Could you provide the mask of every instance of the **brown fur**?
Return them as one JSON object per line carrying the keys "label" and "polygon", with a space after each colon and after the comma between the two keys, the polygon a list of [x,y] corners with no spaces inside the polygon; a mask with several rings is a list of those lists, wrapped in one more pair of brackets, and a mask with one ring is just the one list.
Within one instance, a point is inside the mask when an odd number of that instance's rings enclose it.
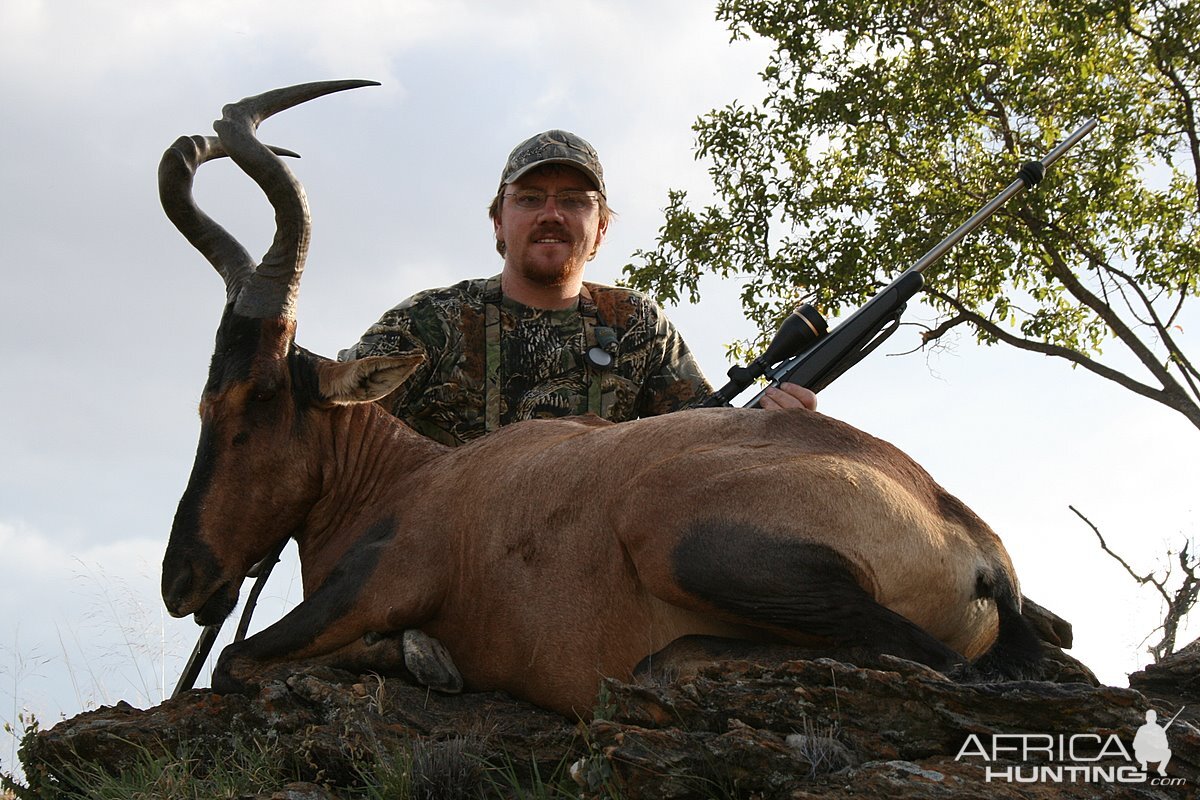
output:
{"label": "brown fur", "polygon": [[[282,620],[222,653],[213,687],[237,690],[273,664],[343,654],[360,664],[372,657],[363,635],[418,627],[446,644],[470,689],[501,689],[563,713],[588,713],[601,675],[627,679],[639,661],[685,635],[803,644],[826,638],[855,652],[873,648],[943,666],[984,652],[1000,663],[1032,644],[1019,630],[1019,590],[1008,556],[992,531],[897,449],[835,420],[808,411],[698,410],[613,425],[586,418],[518,423],[453,451],[423,438],[373,403],[396,389],[417,363],[403,356],[337,364],[295,346],[293,308],[311,230],[303,190],[281,160],[254,137],[259,122],[297,103],[371,82],[335,81],[288,87],[228,104],[215,126],[219,138],[181,137],[163,156],[158,175],[164,211],[225,279],[228,301],[201,406],[201,437],[191,478],[179,505],[163,565],[163,596],[169,612],[214,624],[233,611],[242,577],[287,536],[298,540],[306,600]],[[252,268],[244,248],[196,207],[191,195],[192,177],[202,162],[229,154],[263,189],[276,211],[278,234],[261,266]],[[375,651],[389,665],[399,660],[394,646]]]}
{"label": "brown fur", "polygon": [[[470,689],[502,689],[557,711],[583,713],[591,706],[600,675],[628,678],[637,662],[683,635],[757,636],[806,643],[812,639],[730,614],[677,585],[671,551],[692,523],[710,518],[830,546],[846,558],[867,594],[969,658],[982,653],[996,637],[995,604],[976,598],[977,575],[998,569],[1016,586],[1011,564],[995,535],[898,450],[829,417],[804,411],[698,410],[614,425],[588,417],[514,424],[465,447],[449,449],[424,439],[360,396],[330,398],[306,408],[289,396],[251,432],[249,443],[219,452],[216,477],[205,498],[197,535],[222,565],[221,575],[170,609],[178,615],[199,609],[212,585],[235,583],[271,545],[292,534],[299,541],[306,597],[315,594],[341,561],[361,551],[348,609],[314,629],[303,604],[277,625],[310,628],[311,641],[262,661],[312,658],[352,644],[368,632],[419,627],[446,643]],[[247,381],[204,401],[204,422],[224,442],[254,409]],[[344,374],[365,365],[315,362],[324,390],[360,386]],[[383,518],[389,520],[387,543],[364,546],[359,539]],[[378,365],[396,379],[398,366],[392,358]]]}

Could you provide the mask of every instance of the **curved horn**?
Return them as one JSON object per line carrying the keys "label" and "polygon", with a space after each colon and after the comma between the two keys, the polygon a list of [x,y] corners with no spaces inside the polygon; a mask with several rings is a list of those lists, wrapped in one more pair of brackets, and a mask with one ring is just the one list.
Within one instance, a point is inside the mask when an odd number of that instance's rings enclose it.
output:
{"label": "curved horn", "polygon": [[274,90],[225,106],[222,118],[213,125],[226,152],[262,189],[275,210],[276,232],[272,245],[260,264],[248,278],[235,303],[235,312],[242,316],[257,318],[294,318],[295,301],[309,243],[310,219],[303,187],[281,160],[256,138],[256,129],[263,120],[285,109],[333,92],[379,84],[373,81],[346,80],[310,83]]}
{"label": "curved horn", "polygon": [[[158,178],[160,201],[167,216],[188,241],[202,253],[224,279],[227,291],[227,302],[232,302],[237,296],[243,284],[254,271],[254,262],[246,250],[220,225],[197,207],[192,194],[194,176],[199,166],[210,160],[227,156],[225,149],[216,137],[184,136],[175,141],[164,153],[159,165]],[[281,148],[271,147],[272,151],[281,156],[300,157],[295,152]]]}

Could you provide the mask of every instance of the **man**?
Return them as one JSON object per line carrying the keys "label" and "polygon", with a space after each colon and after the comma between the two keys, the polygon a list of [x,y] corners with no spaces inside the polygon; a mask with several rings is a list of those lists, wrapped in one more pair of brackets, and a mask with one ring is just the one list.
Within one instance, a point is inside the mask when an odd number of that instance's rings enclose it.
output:
{"label": "man", "polygon": [[[611,221],[601,163],[592,145],[567,131],[551,130],[522,142],[510,154],[489,212],[504,265],[500,275],[418,293],[386,313],[353,347],[340,353],[343,359],[418,350],[425,358],[423,364],[387,402],[396,416],[427,436],[451,445],[462,444],[500,426],[524,419],[592,413],[617,422],[683,409],[713,391],[678,332],[652,300],[633,291],[583,281],[585,265],[596,255]],[[770,391],[762,403],[764,408],[815,407],[815,396],[805,388],[790,386]]]}
{"label": "man", "polygon": [[[497,249],[505,262],[501,273],[493,278],[467,280],[450,287],[419,292],[388,311],[354,346],[338,354],[342,360],[417,351],[425,357],[422,364],[386,402],[395,415],[426,436],[456,447],[503,425],[526,419],[590,413],[618,422],[680,410],[710,394],[712,390],[679,333],[653,301],[638,292],[583,281],[585,265],[597,254],[611,220],[601,165],[593,146],[568,131],[550,130],[522,142],[510,154],[490,209]],[[444,646],[416,629],[401,634],[406,664],[418,683],[447,693],[461,690],[463,681]],[[800,386],[770,390],[761,403],[764,408],[816,408],[815,394]]]}

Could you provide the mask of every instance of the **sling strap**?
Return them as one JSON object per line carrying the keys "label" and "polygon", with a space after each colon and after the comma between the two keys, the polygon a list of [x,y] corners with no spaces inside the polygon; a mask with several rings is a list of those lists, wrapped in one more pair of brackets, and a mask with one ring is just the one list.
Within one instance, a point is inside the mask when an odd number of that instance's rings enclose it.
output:
{"label": "sling strap", "polygon": [[[491,432],[499,428],[502,404],[501,357],[501,303],[503,298],[501,279],[498,274],[487,280],[484,291],[485,351],[485,431]],[[601,326],[596,305],[588,288],[581,285],[578,309],[583,327],[586,352],[596,348],[610,350],[609,342],[600,339],[616,341],[612,331]],[[584,358],[584,365],[589,377],[587,411],[602,417],[602,379],[605,368],[594,365],[591,360]],[[605,333],[598,337],[598,329]]]}

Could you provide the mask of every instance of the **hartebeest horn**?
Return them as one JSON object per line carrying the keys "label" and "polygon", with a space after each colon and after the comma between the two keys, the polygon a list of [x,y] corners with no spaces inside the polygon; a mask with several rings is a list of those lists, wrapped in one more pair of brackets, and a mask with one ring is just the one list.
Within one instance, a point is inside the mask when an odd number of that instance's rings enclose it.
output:
{"label": "hartebeest horn", "polygon": [[[262,144],[255,135],[258,125],[273,114],[312,99],[338,91],[380,84],[374,81],[346,80],[308,83],[266,92],[225,106],[222,118],[213,124],[219,137],[182,137],[164,155],[159,171],[160,193],[165,212],[185,236],[214,265],[226,281],[228,297],[239,315],[254,318],[294,318],[295,299],[309,243],[310,217],[303,187],[278,156],[295,154]],[[276,234],[270,248],[258,267],[232,236],[197,208],[191,198],[191,179],[200,163],[226,154],[261,187],[275,210]]]}
{"label": "hartebeest horn", "polygon": [[[255,264],[247,251],[220,225],[197,207],[192,194],[194,177],[198,167],[209,160],[228,156],[217,137],[193,136],[182,136],[171,145],[161,158],[158,174],[160,201],[169,219],[193,246],[197,248],[217,270],[224,280],[227,288],[227,302],[233,302],[247,279],[254,271]],[[281,148],[271,147],[272,151],[281,156],[300,157],[295,152]]]}

